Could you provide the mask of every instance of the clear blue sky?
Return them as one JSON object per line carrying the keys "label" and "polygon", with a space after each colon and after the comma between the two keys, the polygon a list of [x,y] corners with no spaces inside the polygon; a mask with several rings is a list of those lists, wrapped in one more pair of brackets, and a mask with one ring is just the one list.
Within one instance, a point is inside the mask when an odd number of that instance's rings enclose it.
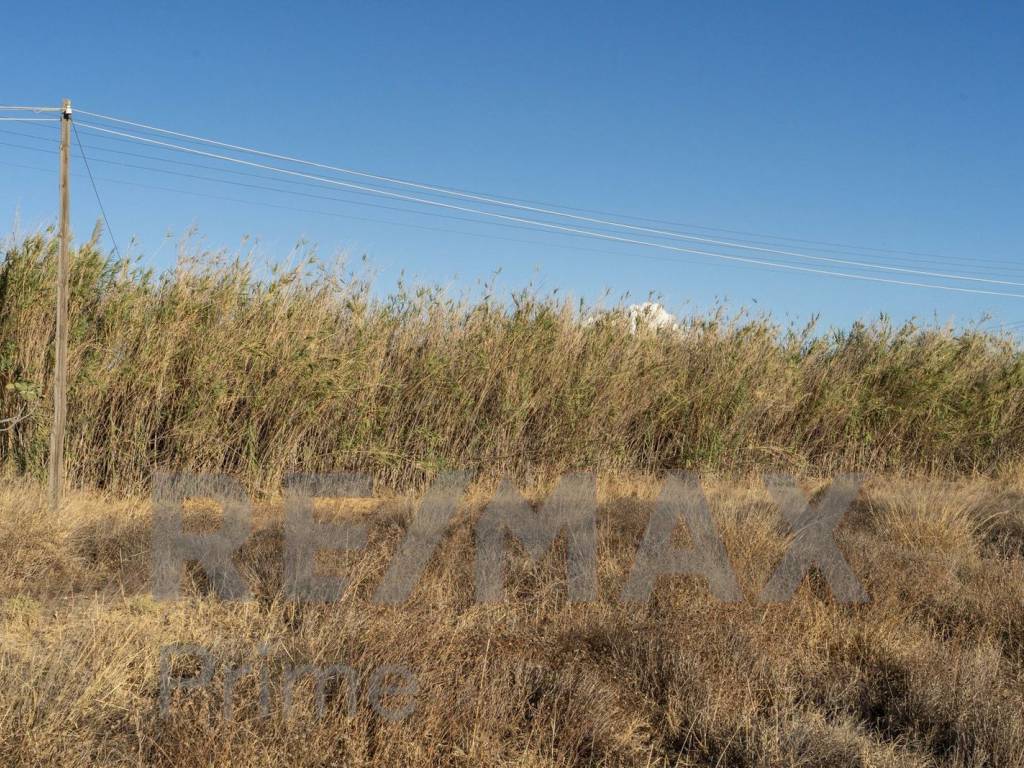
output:
{"label": "clear blue sky", "polygon": [[[5,9],[0,104],[56,104],[64,95],[88,110],[353,168],[466,189],[698,225],[946,256],[946,260],[862,252],[875,262],[1024,282],[1021,230],[1024,213],[1024,6],[1018,3],[815,3],[477,2],[171,3],[10,4]],[[819,311],[828,324],[888,314],[967,321],[989,311],[997,321],[1024,321],[1024,299],[964,295],[724,264],[710,259],[248,190],[96,163],[93,167],[116,237],[157,267],[169,264],[175,249],[162,238],[196,224],[208,245],[237,248],[244,234],[256,236],[266,257],[284,257],[299,236],[318,242],[322,251],[367,254],[385,289],[403,268],[412,276],[468,289],[500,267],[505,290],[533,283],[579,297],[659,292],[670,309],[708,306],[718,297],[794,319]],[[8,222],[19,209],[22,228],[53,220],[57,209],[53,176],[0,164],[0,209]],[[533,241],[527,244],[319,215],[118,185],[106,180],[132,180],[213,194]],[[75,235],[87,236],[98,209],[79,164],[73,178]],[[0,145],[0,162],[53,168],[53,156]],[[86,145],[157,154],[146,147],[119,144],[81,130]],[[1,129],[42,135],[44,128],[0,122]],[[776,248],[821,254],[819,246],[776,243]],[[24,138],[0,133],[0,141],[33,145]],[[608,253],[555,248],[556,242]],[[1024,287],[973,286],[1024,293]]]}

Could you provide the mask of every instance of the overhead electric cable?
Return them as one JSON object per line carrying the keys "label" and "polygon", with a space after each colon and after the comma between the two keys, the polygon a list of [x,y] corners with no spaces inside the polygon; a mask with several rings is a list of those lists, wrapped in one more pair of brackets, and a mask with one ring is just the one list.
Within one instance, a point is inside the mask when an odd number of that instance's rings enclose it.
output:
{"label": "overhead electric cable", "polygon": [[[435,227],[393,220],[359,216],[331,211],[318,210],[212,194],[119,179],[96,177],[99,181],[145,189],[175,193],[204,198],[337,218],[381,224],[478,238],[533,245],[613,256],[618,258],[629,257],[676,263],[681,261],[668,256],[638,254],[604,250],[590,247],[506,237],[489,233],[471,232],[442,227]],[[53,170],[29,165],[0,160],[0,164],[52,175]],[[440,214],[435,215],[446,219],[480,224],[478,220]],[[533,232],[538,230],[501,223],[496,226],[505,226]],[[713,266],[743,268],[741,264],[721,264]],[[408,211],[403,209],[384,206],[374,206],[396,211]]]}
{"label": "overhead electric cable", "polygon": [[[976,289],[970,289],[838,272],[693,249],[580,229],[553,223],[493,212],[414,196],[292,170],[178,145],[82,122],[82,127],[180,151],[302,178],[306,178],[346,188],[357,189],[392,198],[504,220],[518,222],[538,227],[581,234],[597,238],[672,251],[692,254],[807,273],[829,275],[842,278],[968,293],[1024,298],[1024,294],[1017,294]],[[946,279],[964,279],[989,283],[1015,285],[1016,283],[958,276],[934,275]]]}
{"label": "overhead electric cable", "polygon": [[121,254],[117,244],[115,236],[104,207],[94,178],[78,134],[77,128],[72,120],[72,127],[76,142],[79,148],[81,157],[86,168],[88,176],[102,216],[107,228],[115,253],[120,260]]}
{"label": "overhead electric cable", "polygon": [[[994,275],[1007,276],[1006,272],[1019,273],[1024,272],[1024,265],[1017,263],[1009,264],[1005,261],[975,257],[968,262],[948,257],[935,257],[945,260],[948,266],[942,265],[942,269],[957,268],[957,277],[965,276],[979,278]],[[207,164],[191,163],[174,158],[129,152],[108,147],[85,145],[89,149],[101,152],[141,158],[162,163],[174,163],[218,172],[257,178],[267,178],[263,175],[227,168],[215,168]],[[323,189],[323,182],[311,182],[305,179],[282,179],[285,184]],[[866,269],[891,269],[893,265],[884,265],[873,262],[854,262],[847,260],[834,260],[842,263],[857,266],[864,264]],[[916,264],[924,261],[925,266],[932,267],[931,261],[910,257],[896,257],[894,261],[908,263],[911,269],[916,269]],[[98,139],[128,143],[138,143],[132,139],[102,134],[94,137]],[[827,252],[870,258],[874,257],[847,251],[827,249],[816,249]],[[44,138],[14,131],[1,131],[0,132],[21,136],[37,141],[44,141]],[[928,276],[944,275],[933,268],[929,270],[916,270]],[[818,261],[819,257],[801,254],[800,257]],[[771,245],[756,241],[745,241],[744,245],[758,244]],[[155,146],[156,151],[169,152],[175,151]],[[356,194],[365,195],[370,193],[356,190]],[[994,269],[984,267],[990,264]]]}
{"label": "overhead electric cable", "polygon": [[[632,225],[617,221],[573,214],[547,207],[514,202],[506,198],[485,195],[375,174],[251,148],[92,112],[80,110],[82,114],[167,135],[174,136],[223,148],[287,162],[294,163],[430,192],[463,198],[496,206],[509,207],[534,213],[561,217],[592,224],[597,224],[676,239],[686,240],[720,246],[854,266],[887,270],[947,279],[962,279],[958,276],[934,272],[908,270],[898,267],[874,264],[868,265],[854,261],[816,256],[790,251],[691,235],[672,231]],[[967,278],[984,282],[989,282],[978,278]]]}
{"label": "overhead electric cable", "polygon": [[[990,276],[1010,276],[1006,273],[1015,273],[1018,278],[1024,273],[1024,265],[985,258],[975,258],[969,261],[940,257],[946,259],[948,266],[942,265],[943,269],[958,268],[957,275],[978,278]],[[94,151],[141,158],[162,163],[173,163],[223,173],[261,179],[268,178],[264,175],[232,169],[212,166],[208,164],[186,162],[176,158],[137,153],[89,144],[83,146]],[[281,179],[281,183],[318,189],[324,189],[323,182],[312,182],[306,179]],[[139,143],[132,139],[105,135],[95,135],[97,139],[129,143]],[[896,262],[909,263],[911,270],[923,260],[911,257],[895,257]],[[22,136],[37,141],[44,141],[44,138],[14,131],[4,131],[0,128],[0,132]],[[827,252],[866,257],[864,255],[840,250],[818,249]],[[866,262],[868,269],[876,268],[884,270],[892,266]],[[938,272],[919,270],[928,276],[943,274]],[[159,147],[154,147],[156,151],[171,152],[175,151]],[[356,194],[367,195],[371,193],[353,189]],[[804,254],[800,257],[814,260],[818,258]],[[864,262],[849,262],[854,267]],[[931,266],[930,260],[924,260],[926,266]],[[848,260],[836,260],[846,264]]]}

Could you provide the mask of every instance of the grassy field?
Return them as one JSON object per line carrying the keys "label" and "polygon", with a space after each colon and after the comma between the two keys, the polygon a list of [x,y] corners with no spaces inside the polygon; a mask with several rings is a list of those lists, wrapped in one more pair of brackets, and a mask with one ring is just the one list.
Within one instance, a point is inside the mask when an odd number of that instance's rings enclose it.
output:
{"label": "grassy field", "polygon": [[[755,478],[707,479],[706,489],[746,599],[729,605],[713,601],[701,579],[664,579],[646,607],[625,607],[617,600],[659,484],[649,478],[603,480],[599,494],[599,601],[579,605],[566,601],[563,559],[558,551],[536,564],[514,549],[509,558],[509,601],[496,605],[473,604],[472,524],[491,489],[475,487],[410,601],[398,607],[374,605],[369,599],[416,506],[413,495],[388,495],[369,507],[325,509],[326,517],[362,517],[371,523],[369,546],[361,555],[329,558],[321,566],[340,569],[353,579],[342,601],[328,606],[297,605],[281,595],[281,509],[271,502],[259,506],[257,534],[238,559],[256,594],[252,603],[228,604],[208,595],[198,571],[179,602],[157,603],[148,594],[149,503],[114,502],[94,494],[77,494],[58,518],[47,513],[39,487],[12,480],[0,497],[0,589],[4,595],[0,673],[0,760],[7,765],[84,765],[663,766],[1019,766],[1024,759],[1024,473],[998,481],[872,480],[842,527],[839,541],[873,600],[862,606],[839,606],[813,577],[789,603],[764,606],[753,601],[787,545],[775,510]],[[299,682],[288,718],[281,709],[284,666],[341,662],[366,673],[387,664],[405,664],[419,679],[414,712],[397,724],[375,715],[363,698],[352,715],[341,692],[331,695],[323,719],[317,719],[311,681]],[[227,665],[252,665],[233,688],[233,719],[223,716],[225,667],[219,668],[209,686],[176,694],[166,717],[158,712],[158,657],[161,646],[182,642],[202,645]],[[260,674],[269,670],[271,710],[263,717],[258,708]]]}
{"label": "grassy field", "polygon": [[[586,322],[590,308],[524,292],[511,303],[457,300],[436,289],[410,289],[382,298],[347,273],[306,262],[260,281],[239,261],[200,254],[165,275],[148,274],[85,245],[74,256],[68,461],[73,490],[60,513],[47,512],[42,485],[49,427],[54,242],[42,234],[9,246],[0,273],[0,569],[0,763],[13,766],[431,766],[1021,766],[1024,755],[1024,353],[1010,340],[980,333],[878,323],[825,334],[721,313],[683,318],[678,332],[633,331],[623,310]],[[508,553],[508,601],[495,606],[473,603],[474,524],[500,476],[511,474],[534,502],[543,499],[557,475],[579,467],[599,473],[599,600],[584,605],[567,601],[563,544],[537,563],[513,546]],[[256,532],[236,559],[255,595],[247,604],[220,601],[197,568],[188,572],[183,599],[161,604],[150,595],[151,474],[155,468],[219,472],[239,478],[256,498]],[[644,607],[617,601],[666,470],[697,469],[746,599],[733,605],[716,602],[700,578],[664,579]],[[792,540],[763,484],[765,472],[792,471],[814,495],[839,471],[863,471],[869,478],[836,537],[872,600],[865,605],[840,605],[816,574],[786,604],[760,605],[755,598]],[[370,539],[363,552],[323,557],[319,566],[351,577],[343,599],[328,606],[295,603],[283,594],[281,477],[294,471],[357,470],[375,477],[375,501],[322,506],[324,518],[366,520]],[[396,607],[370,601],[431,477],[449,468],[469,469],[476,480],[410,601]],[[208,686],[175,695],[165,716],[160,713],[159,649],[172,643],[197,643],[222,661]],[[324,717],[317,717],[311,680],[299,680],[288,718],[282,708],[286,668],[336,663],[360,670],[355,711],[347,711],[348,690],[330,688]],[[364,676],[393,663],[407,666],[419,681],[412,714],[394,723],[369,707]],[[215,525],[215,513],[199,504],[192,512],[195,526]],[[231,718],[222,709],[226,684],[233,688]],[[271,706],[259,709],[264,674]],[[228,666],[252,667],[229,681]]]}

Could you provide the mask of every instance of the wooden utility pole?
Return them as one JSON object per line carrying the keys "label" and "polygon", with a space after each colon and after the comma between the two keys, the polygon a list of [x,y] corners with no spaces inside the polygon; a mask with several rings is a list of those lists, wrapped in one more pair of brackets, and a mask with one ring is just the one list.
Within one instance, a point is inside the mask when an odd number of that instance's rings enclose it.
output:
{"label": "wooden utility pole", "polygon": [[51,435],[49,471],[49,493],[51,510],[57,510],[62,500],[64,480],[64,450],[67,407],[67,375],[70,236],[69,232],[70,200],[69,167],[72,111],[70,100],[64,98],[61,116],[59,245],[57,268],[57,288],[54,383],[53,387],[54,415]]}

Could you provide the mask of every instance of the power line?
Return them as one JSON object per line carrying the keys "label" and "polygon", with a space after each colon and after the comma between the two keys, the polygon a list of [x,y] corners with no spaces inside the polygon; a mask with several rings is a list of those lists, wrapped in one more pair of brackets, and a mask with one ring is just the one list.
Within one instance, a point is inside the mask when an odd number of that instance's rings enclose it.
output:
{"label": "power line", "polygon": [[[90,146],[89,148],[102,152],[140,158],[163,163],[173,163],[223,173],[261,179],[267,179],[266,174],[257,174],[226,168],[222,168],[200,163],[191,163],[178,159],[123,151],[105,147]],[[949,258],[948,263],[953,266],[965,266],[970,270],[976,270],[979,264],[989,264],[997,267],[1000,271],[1007,270],[1011,272],[1024,272],[1024,265],[1010,264],[997,260],[977,259],[967,262]],[[323,182],[312,182],[302,179],[278,179],[283,183],[317,189],[324,189]],[[97,136],[98,139],[108,139],[131,143],[132,140],[109,136]],[[896,261],[913,264],[921,263],[922,259],[902,258]],[[869,268],[887,269],[885,266],[872,263]],[[824,251],[845,254],[849,252],[824,249]],[[366,192],[356,191],[357,194],[372,194]],[[43,140],[37,136],[35,140]],[[931,262],[925,261],[926,266]],[[854,253],[847,255],[859,255]]]}
{"label": "power line", "polygon": [[[485,203],[590,223],[616,227],[633,231],[733,248],[825,261],[853,266],[865,265],[845,260],[811,256],[799,253],[735,242],[725,241],[672,231],[632,225],[617,221],[567,213],[553,208],[569,208],[545,203],[528,204],[505,197],[482,194],[390,177],[264,151],[145,124],[83,110],[78,110],[83,114],[112,122],[236,151],[392,184]],[[928,254],[863,247],[860,249],[936,257]],[[802,241],[792,238],[737,232],[762,237],[811,243],[816,241]],[[955,279],[959,278],[937,273],[919,272],[928,276]],[[904,271],[898,268],[881,265],[867,265],[871,268]],[[819,244],[847,247],[834,243],[823,243]],[[687,224],[700,229],[716,229]],[[586,211],[586,209],[573,208],[568,210]]]}
{"label": "power line", "polygon": [[[260,189],[285,194],[290,194],[319,199],[323,199],[335,202],[339,202],[372,207],[377,207],[407,213],[413,213],[429,215],[440,216],[439,214],[394,207],[390,206],[376,205],[369,203],[357,201],[327,197],[320,195],[313,195],[271,187],[266,187],[259,185],[243,184],[232,182],[226,180],[200,176],[193,174],[184,174],[178,173],[164,169],[157,169],[125,163],[118,163],[111,161],[96,160],[99,162],[104,162],[111,164],[127,167],[153,171],[168,174],[203,180],[249,188]],[[581,231],[578,232],[572,231],[564,233],[556,230],[556,234],[570,234],[578,236],[585,236],[594,237],[595,233],[588,233]],[[442,216],[442,217],[474,223],[482,223],[475,220],[460,217]],[[777,268],[793,268],[792,265],[766,263],[765,266],[773,266]],[[198,166],[214,170],[218,170],[224,172],[231,172],[224,169],[212,169],[207,166]],[[524,228],[510,224],[502,223],[501,226],[511,226],[515,228]],[[734,257],[728,257],[721,254],[714,254],[719,258],[736,258]],[[863,275],[854,275],[854,279],[864,279]],[[697,254],[705,255],[707,252],[696,251]],[[690,249],[686,249],[681,252],[694,252]],[[1008,284],[1014,284],[1010,281],[1002,281]],[[545,223],[538,223],[536,225],[545,226]],[[261,175],[256,178],[266,178]],[[247,174],[245,175],[256,176],[255,174]],[[121,154],[134,154],[132,153],[118,153]],[[37,149],[33,151],[46,151]],[[537,230],[526,227],[532,231]],[[654,244],[656,248],[660,244]],[[942,286],[935,286],[941,288],[946,288]],[[29,148],[24,148],[32,150],[35,148]],[[306,209],[296,209],[300,211]],[[150,158],[153,159],[162,159],[160,158]],[[250,201],[241,201],[245,203]],[[620,237],[616,239],[622,240]],[[751,263],[759,263],[755,261]]]}
{"label": "power line", "polygon": [[[415,224],[393,220],[347,214],[264,202],[119,179],[97,177],[97,180],[108,183],[237,203],[364,222],[378,223],[413,229],[531,245],[540,245],[552,248],[621,257],[637,258],[679,264],[681,259],[665,256],[621,252],[535,240],[505,237],[499,235]],[[454,221],[505,227],[536,233],[537,229],[504,222],[481,222],[475,219],[436,213],[429,213],[396,207],[315,195],[302,195],[309,197],[400,212],[423,214]],[[7,161],[0,161],[3,165],[50,174],[53,170]],[[234,185],[293,194],[304,194],[284,190],[245,184]],[[744,265],[727,263],[714,265],[720,267],[743,268]],[[204,178],[187,174],[163,171],[178,176],[190,178]]]}
{"label": "power line", "polygon": [[[314,175],[173,144],[81,122],[82,127],[184,152],[248,166],[352,189],[357,189],[397,199],[443,208],[560,231],[572,232],[597,238],[672,251],[692,254],[807,273],[827,275],[841,278],[967,293],[1024,298],[1024,294],[1018,294],[977,289],[970,289],[838,272],[699,250],[608,234],[595,232],[548,222],[529,219],[433,200]],[[941,276],[945,279],[970,279],[988,283],[1018,285],[1012,282]]]}
{"label": "power line", "polygon": [[47,122],[45,123],[58,122],[59,118],[26,118],[4,117],[0,117],[0,121],[7,122],[30,123],[40,123]]}
{"label": "power line", "polygon": [[993,322],[979,327],[978,330],[988,333],[1000,332],[1003,333],[1019,333],[1024,332],[1024,320],[1012,322]]}
{"label": "power line", "polygon": [[[406,228],[516,243],[535,245],[543,245],[547,247],[621,257],[627,255],[623,253],[586,247],[505,237],[499,235],[470,232],[440,227],[434,227],[378,218],[356,216],[334,212],[317,210],[211,194],[150,184],[100,177],[100,181],[133,187],[238,203],[344,219],[384,224]],[[645,254],[629,254],[630,257],[678,264],[682,260],[664,256]],[[53,170],[4,161],[0,161],[0,164],[51,174]],[[974,293],[993,293],[991,292],[951,288],[943,286],[933,286],[938,289]],[[742,268],[741,264],[726,263],[714,266]],[[457,220],[474,222],[475,220],[456,217],[443,217]],[[996,294],[998,295],[1015,296],[1014,294]]]}
{"label": "power line", "polygon": [[[483,222],[465,217],[442,214],[435,211],[392,206],[340,197],[308,193],[266,185],[237,182],[226,179],[190,173],[182,173],[162,168],[93,158],[94,162],[221,184],[327,201],[376,208],[404,213],[482,224],[535,231],[532,227],[507,222],[487,221]],[[267,175],[229,169],[216,168],[202,164],[149,156],[141,154],[109,150],[117,154],[165,162],[217,172],[228,173],[263,180],[271,179]],[[276,180],[280,183],[291,184],[318,190],[331,190],[322,184],[293,179],[282,178]],[[565,232],[553,232],[549,234],[574,237],[587,237],[587,235]],[[47,151],[28,147],[21,147],[31,151]],[[1024,285],[1007,280],[1007,284]],[[355,191],[356,194],[369,195],[369,193]],[[0,145],[16,146],[1,141]]]}
{"label": "power line", "polygon": [[104,207],[87,158],[78,133],[77,128],[72,120],[72,127],[76,142],[78,145],[82,159],[84,163],[103,219],[105,223],[116,255],[120,260],[121,256],[113,230],[111,226]]}
{"label": "power line", "polygon": [[[217,167],[202,163],[192,163],[172,157],[164,157],[126,151],[91,145],[83,145],[95,151],[125,156],[142,158],[147,160],[197,168],[209,171],[259,179],[269,179],[267,175],[259,173],[252,173],[229,168]],[[143,166],[94,159],[94,162],[102,162],[145,170],[176,175],[184,175],[190,178],[204,179],[218,183],[229,183],[224,180],[185,174],[174,174],[170,171]],[[987,275],[983,268],[978,274],[978,264],[991,263],[987,260],[977,259],[967,265],[968,272],[959,271],[958,277],[972,277],[979,278]],[[325,190],[323,182],[313,182],[303,179],[289,179],[277,179],[281,183],[320,190]],[[987,273],[1009,277],[1008,272],[1019,278],[1024,271],[1024,267],[1003,265],[1002,262],[992,261],[1000,267],[998,271]],[[0,130],[0,133],[8,133],[25,137],[37,141],[46,141],[43,138],[17,132]],[[99,135],[95,138],[131,143],[132,140],[114,136]],[[421,215],[438,215],[429,212],[398,209]],[[285,190],[266,188],[284,194],[301,194]],[[353,189],[355,194],[368,195],[373,193]],[[884,266],[872,263],[867,268],[879,268],[885,270]],[[5,144],[31,150],[33,149],[21,145]],[[323,199],[331,199],[320,196],[303,195]],[[934,273],[921,270],[922,274],[930,275]],[[904,261],[916,262],[916,259],[900,259]],[[156,150],[172,152],[156,146]],[[369,205],[352,201],[345,201],[354,204]],[[260,188],[254,185],[243,185],[255,188]]]}
{"label": "power line", "polygon": [[[846,278],[963,292],[1013,296],[1018,295],[992,291],[975,291],[947,286],[895,280],[802,267],[791,264],[748,258],[657,243],[571,227],[426,199],[377,188],[309,174],[181,146],[82,122],[83,127],[133,141],[138,141],[180,152],[185,152],[331,185],[340,186],[362,193],[409,201],[421,205],[434,206],[560,232],[722,259],[737,262]],[[510,203],[499,199],[370,174],[260,151],[146,125],[79,110],[83,113],[172,135],[179,135],[191,141],[203,142],[287,161],[359,175],[389,183],[406,185],[440,194],[451,194],[481,201],[491,205],[501,205],[638,231],[645,231],[658,236],[694,240],[727,247],[765,252],[868,269],[893,271],[939,278],[1002,285],[1024,285],[1018,282],[906,268],[818,256],[692,236],[679,233],[634,226],[615,221],[576,216],[557,211]],[[206,180],[228,183],[223,180],[206,178]],[[270,190],[289,194],[285,190]],[[223,172],[227,169],[209,169]]]}
{"label": "power line", "polygon": [[[128,152],[111,148],[86,145],[96,151],[140,158],[163,163],[173,163],[217,172],[263,179],[268,177],[262,174],[255,174],[233,169],[214,167],[207,164],[191,163],[175,158]],[[947,257],[936,257],[946,259],[950,265],[966,267],[970,276],[979,277],[985,274],[983,267],[980,276],[976,271],[979,265],[992,264],[999,270],[995,274],[1004,274],[1008,271],[1014,273],[1021,273],[1022,267],[1015,264],[1011,265],[998,260],[976,258],[969,262],[965,262]],[[318,189],[324,189],[322,182],[312,183],[306,180],[280,179],[284,183]],[[128,143],[137,143],[130,139],[118,136],[96,135],[96,139]],[[45,138],[14,131],[5,131],[0,128],[0,132],[25,137],[35,141],[46,141]],[[818,250],[856,256],[861,254],[825,249]],[[920,263],[921,259],[907,258],[900,258],[896,261]],[[872,263],[868,268],[879,268],[885,270],[885,266]],[[159,147],[153,147],[160,151],[173,152]],[[356,194],[365,195],[369,193],[356,190]],[[964,272],[962,268],[957,275],[963,276]],[[926,261],[925,266],[931,266],[930,262]]]}
{"label": "power line", "polygon": [[[671,232],[646,228],[640,228],[618,222],[607,222],[612,226],[642,230],[659,237],[705,242],[725,247],[762,252],[808,260],[862,268],[934,277],[942,279],[1013,285],[1013,281],[990,280],[975,274],[965,274],[961,271],[956,274],[936,271],[935,269],[924,269],[832,258],[781,250],[776,248],[758,247],[775,244],[755,241],[737,242],[722,241],[681,232]],[[428,190],[428,194],[450,195],[454,194],[475,199],[488,200],[489,204],[504,205],[512,199],[498,196],[485,197],[472,193],[429,185],[418,185],[412,182],[355,171],[248,148],[182,133],[159,128],[90,112],[86,110],[78,110],[84,114],[91,115],[116,122],[138,126],[144,129],[182,137],[191,143],[207,143],[265,156],[284,159],[289,162],[293,162],[365,176],[369,178],[380,179],[387,183],[403,184]],[[1002,270],[1020,271],[1020,265],[993,259],[974,259],[967,262],[943,256],[935,256],[930,258],[942,260],[955,267],[965,267],[969,270],[976,270],[979,264],[988,264]],[[97,137],[117,141],[130,141],[147,140],[142,137],[132,137],[131,134],[117,135],[122,132],[110,131],[114,134]],[[558,216],[569,215],[556,211],[507,203],[513,207],[545,212]],[[605,221],[588,217],[569,216],[571,218],[595,222]],[[860,254],[839,250],[832,250],[832,252],[844,255],[860,256]],[[897,261],[920,263],[920,259],[904,258]],[[865,248],[886,253],[887,249]],[[165,162],[170,162],[161,158],[150,158]],[[924,266],[933,266],[930,262],[926,261]],[[104,130],[97,126],[93,126],[98,130]],[[222,172],[232,172],[221,168]],[[369,194],[360,190],[359,194]],[[903,253],[898,250],[891,253]],[[698,226],[697,228],[714,229]],[[303,183],[292,181],[288,183]],[[374,188],[372,194],[378,191]],[[115,152],[116,150],[102,150]],[[226,158],[230,161],[235,158]]]}
{"label": "power line", "polygon": [[[51,135],[49,136],[41,135],[37,133],[26,133],[21,131],[11,130],[8,128],[1,128],[0,133],[29,139],[33,141],[52,143],[59,143],[59,139],[55,141]],[[36,124],[32,124],[26,127],[43,127]]]}
{"label": "power line", "polygon": [[[586,251],[608,255],[621,256],[626,254],[590,248],[584,248],[546,242],[517,239],[485,234],[398,222],[391,220],[355,216],[292,206],[280,205],[224,196],[199,193],[194,191],[107,178],[101,180],[111,183],[253,205],[368,222],[384,223],[389,225],[455,234],[573,250]],[[403,213],[411,213],[476,224],[486,223],[491,225],[536,232],[535,228],[504,222],[483,222],[469,218],[340,198],[317,195],[259,185],[241,183],[208,177],[111,161],[95,160],[116,166],[149,170],[181,177],[215,182],[241,187],[268,191],[367,207],[371,207]],[[631,254],[641,258],[679,263],[678,259],[662,258],[638,254]],[[587,236],[574,233],[554,232],[579,237]],[[42,169],[10,163],[15,166],[36,170]],[[29,150],[44,152],[46,150],[24,147]]]}
{"label": "power line", "polygon": [[[209,182],[327,201],[361,206],[472,223],[536,231],[535,228],[514,223],[481,221],[464,217],[441,214],[434,211],[427,211],[386,205],[347,198],[314,194],[264,185],[236,182],[225,179],[195,174],[179,172],[161,168],[94,158],[92,161],[116,166],[153,172]],[[230,173],[260,179],[269,179],[266,175],[249,173],[237,170],[216,168],[206,165],[113,150],[107,150],[117,154],[144,158],[225,173]],[[281,183],[295,184],[319,190],[327,189],[323,185],[306,182],[301,180],[279,179]],[[31,151],[47,153],[47,150],[4,142],[0,142],[4,146],[11,146]],[[551,234],[575,237],[588,237],[577,233],[563,232],[552,232]],[[310,212],[303,209],[296,210]]]}
{"label": "power line", "polygon": [[[627,254],[622,252],[534,240],[504,237],[499,235],[415,224],[380,218],[356,216],[330,211],[318,210],[245,199],[117,179],[98,177],[99,181],[108,183],[224,201],[337,218],[396,226],[420,230],[517,243],[614,256],[620,258],[627,256],[665,262],[680,263],[680,259],[646,254]],[[52,175],[52,169],[0,160],[0,164]],[[461,217],[433,214],[441,218],[479,224],[477,220]],[[509,224],[495,224],[534,232],[538,230]],[[384,206],[373,206],[396,211],[409,211],[405,209]],[[714,266],[742,268],[740,264],[722,264]],[[366,205],[370,204],[351,201],[355,204]],[[332,200],[336,198],[322,198]]]}
{"label": "power line", "polygon": [[52,112],[59,112],[63,111],[63,107],[40,107],[26,106],[4,105],[0,105],[0,111],[30,111],[35,113]]}
{"label": "power line", "polygon": [[[538,232],[535,228],[514,223],[486,221],[465,217],[375,203],[332,196],[312,194],[269,186],[237,182],[219,178],[94,158],[93,162],[140,170],[145,170],[179,177],[309,198],[314,199],[386,210],[470,223],[479,225],[496,226],[534,232]],[[266,180],[271,177],[190,163],[180,162],[177,164],[224,172],[235,173]],[[48,150],[0,141],[0,146],[9,146],[31,151],[49,154]],[[194,192],[144,184],[136,184],[141,187],[188,194],[199,194]],[[321,190],[326,189],[322,186],[279,178],[280,183],[294,183]],[[301,212],[331,215],[325,212],[286,206],[274,206]],[[204,195],[213,199],[220,199],[253,204],[261,204],[251,201],[212,195]],[[391,221],[347,216],[347,218],[395,224]],[[99,179],[110,183],[129,184],[134,182],[111,179]],[[576,237],[586,237],[572,233],[554,232],[548,234]],[[559,246],[541,241],[519,241],[534,244]],[[12,166],[35,170],[44,170],[9,162]],[[159,161],[164,158],[148,158]],[[489,236],[476,233],[481,237]],[[604,253],[612,253],[607,251],[597,251]]]}
{"label": "power line", "polygon": [[[904,281],[863,275],[847,274],[785,264],[781,264],[659,244],[649,244],[620,237],[593,235],[621,242],[653,246],[684,253],[714,257],[740,263],[792,270],[842,278],[971,294],[990,295],[1013,298],[1024,298],[1024,294],[1019,294]],[[533,244],[529,241],[433,227],[312,210],[184,190],[113,179],[100,179],[106,182],[208,198],[335,217],[374,222],[419,229]],[[595,252],[618,256],[624,254],[546,243],[552,247]],[[678,263],[679,259],[661,258],[647,254],[631,254],[640,258]],[[2,163],[6,165],[47,173],[52,173],[47,169],[7,162]]]}

